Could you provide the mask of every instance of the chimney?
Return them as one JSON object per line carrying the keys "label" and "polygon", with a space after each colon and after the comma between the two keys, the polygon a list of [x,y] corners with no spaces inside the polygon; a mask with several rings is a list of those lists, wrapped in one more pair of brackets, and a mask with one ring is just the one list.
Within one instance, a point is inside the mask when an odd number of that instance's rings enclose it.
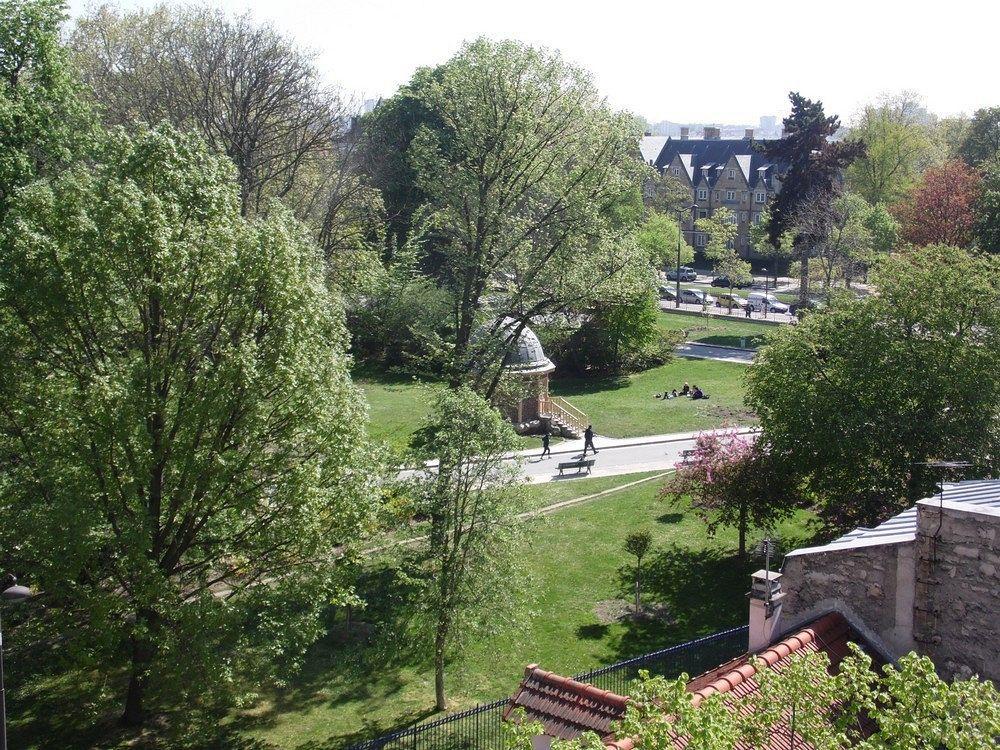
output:
{"label": "chimney", "polygon": [[721,135],[720,128],[709,126],[704,127],[703,136],[705,140],[719,140]]}
{"label": "chimney", "polygon": [[689,140],[689,135],[690,131],[689,127],[684,126],[680,128],[680,140]]}
{"label": "chimney", "polygon": [[744,140],[754,140],[754,129],[750,128],[745,129]]}
{"label": "chimney", "polygon": [[748,651],[753,653],[770,646],[776,634],[781,612],[782,604],[785,594],[781,591],[780,580],[782,574],[762,569],[751,575],[752,585],[749,597],[749,626]]}

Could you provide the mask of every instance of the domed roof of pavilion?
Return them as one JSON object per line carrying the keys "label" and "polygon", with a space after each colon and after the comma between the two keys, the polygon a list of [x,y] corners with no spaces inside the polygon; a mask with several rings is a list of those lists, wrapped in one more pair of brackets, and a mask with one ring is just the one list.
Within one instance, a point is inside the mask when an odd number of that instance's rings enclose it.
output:
{"label": "domed roof of pavilion", "polygon": [[545,354],[542,346],[536,334],[527,325],[522,329],[516,342],[511,343],[510,340],[519,324],[514,318],[505,317],[500,325],[508,345],[503,364],[506,369],[521,374],[543,374],[553,372],[556,366]]}

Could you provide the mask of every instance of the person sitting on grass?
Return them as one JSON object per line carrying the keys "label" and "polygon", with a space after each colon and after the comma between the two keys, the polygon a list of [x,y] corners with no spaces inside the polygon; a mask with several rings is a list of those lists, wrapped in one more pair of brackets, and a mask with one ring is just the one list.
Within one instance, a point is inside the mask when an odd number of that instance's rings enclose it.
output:
{"label": "person sitting on grass", "polygon": [[685,382],[680,392],[680,396],[688,396],[691,391],[689,384]]}
{"label": "person sitting on grass", "polygon": [[705,399],[709,397],[704,394],[702,390],[695,385],[692,392],[691,396],[692,400]]}

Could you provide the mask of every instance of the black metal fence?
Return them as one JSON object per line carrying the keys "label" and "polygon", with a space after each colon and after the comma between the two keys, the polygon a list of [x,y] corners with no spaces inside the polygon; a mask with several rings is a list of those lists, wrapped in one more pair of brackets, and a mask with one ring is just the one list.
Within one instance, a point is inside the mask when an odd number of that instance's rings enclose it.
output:
{"label": "black metal fence", "polygon": [[[695,676],[746,652],[748,627],[742,626],[576,675],[574,679],[620,694],[627,694],[630,682],[637,679],[640,670],[648,670],[651,674],[672,678],[684,673]],[[504,698],[429,722],[405,728],[389,734],[353,745],[347,750],[506,750],[501,718],[509,698]]]}

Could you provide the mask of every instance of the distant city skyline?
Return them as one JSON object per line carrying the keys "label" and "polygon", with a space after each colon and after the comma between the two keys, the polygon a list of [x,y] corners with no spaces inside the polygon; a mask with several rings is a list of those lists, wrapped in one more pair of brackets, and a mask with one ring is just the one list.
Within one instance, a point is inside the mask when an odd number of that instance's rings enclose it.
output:
{"label": "distant city skyline", "polygon": [[[417,3],[383,0],[309,0],[293,3],[275,0],[206,0],[206,4],[236,13],[248,11],[317,53],[317,64],[325,79],[342,88],[359,102],[390,96],[421,66],[437,65],[451,57],[464,41],[480,36],[507,37],[560,50],[566,58],[590,70],[599,88],[616,108],[626,109],[653,122],[757,123],[762,114],[785,116],[791,89],[824,102],[827,110],[849,123],[861,106],[886,92],[917,91],[933,114],[949,116],[996,104],[1000,90],[987,90],[994,64],[993,35],[1000,22],[999,7],[970,0],[954,0],[945,7],[843,0],[834,8],[784,0],[770,0],[765,10],[748,10],[746,3],[722,0],[684,14],[684,29],[674,30],[671,22],[678,9],[630,2],[603,10],[563,0],[540,2],[513,0],[503,4],[433,0]],[[122,8],[157,5],[157,0],[117,0]],[[71,14],[78,15],[96,0],[70,0]]]}

